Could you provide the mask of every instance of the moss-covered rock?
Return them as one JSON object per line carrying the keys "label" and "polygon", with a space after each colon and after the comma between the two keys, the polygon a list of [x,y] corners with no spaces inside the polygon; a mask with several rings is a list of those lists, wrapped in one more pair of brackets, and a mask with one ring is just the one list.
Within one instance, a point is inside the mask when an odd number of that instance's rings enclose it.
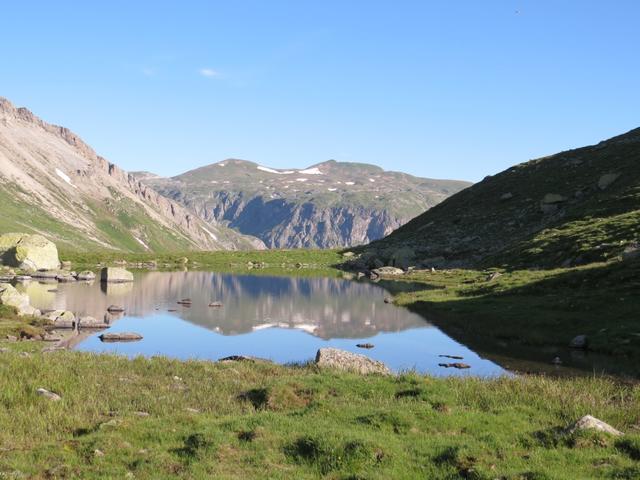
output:
{"label": "moss-covered rock", "polygon": [[55,244],[44,237],[39,235],[32,235],[20,233],[8,233],[0,236],[0,262],[6,265],[16,267],[32,271],[57,269],[60,265],[57,248]]}

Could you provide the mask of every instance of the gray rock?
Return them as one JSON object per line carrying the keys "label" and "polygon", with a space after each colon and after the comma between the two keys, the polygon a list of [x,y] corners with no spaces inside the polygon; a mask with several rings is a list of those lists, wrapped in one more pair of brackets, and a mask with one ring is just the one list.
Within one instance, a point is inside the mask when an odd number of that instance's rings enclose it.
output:
{"label": "gray rock", "polygon": [[56,310],[45,313],[43,316],[52,322],[56,328],[75,328],[77,323],[76,318],[73,312],[62,310]]}
{"label": "gray rock", "polygon": [[78,327],[88,329],[99,329],[108,328],[109,324],[103,321],[100,321],[95,318],[91,316],[81,316],[78,321]]}
{"label": "gray rock", "polygon": [[385,364],[360,354],[357,354],[342,350],[333,348],[322,348],[317,351],[315,362],[319,367],[350,371],[362,374],[376,374],[389,375],[392,373]]}
{"label": "gray rock", "polygon": [[99,336],[100,340],[103,342],[121,342],[138,341],[143,339],[142,335],[134,332],[119,332],[115,333],[105,333]]}
{"label": "gray rock", "polygon": [[588,345],[588,339],[586,335],[578,335],[571,340],[568,347],[573,348],[582,349],[586,349]]}
{"label": "gray rock", "polygon": [[579,419],[576,423],[575,423],[567,429],[568,433],[574,433],[578,431],[590,430],[594,430],[610,434],[614,436],[620,436],[624,434],[610,425],[590,415],[587,415]]}
{"label": "gray rock", "polygon": [[505,201],[509,200],[513,198],[513,194],[510,192],[508,192],[501,195],[500,199],[501,201]]}
{"label": "gray rock", "polygon": [[117,267],[106,267],[101,270],[101,282],[120,283],[133,282],[133,274],[125,269]]}
{"label": "gray rock", "polygon": [[384,275],[390,276],[403,275],[405,272],[401,268],[386,266],[378,268],[377,268],[373,270],[373,274],[374,273],[380,276],[386,276]]}
{"label": "gray rock", "polygon": [[542,202],[544,204],[555,204],[564,202],[567,200],[564,196],[557,194],[552,193],[548,193],[543,197]]}
{"label": "gray rock", "polygon": [[61,396],[55,393],[50,391],[43,388],[38,388],[36,391],[37,394],[52,401],[59,401],[62,399]]}
{"label": "gray rock", "polygon": [[598,181],[598,188],[601,190],[605,190],[620,177],[620,173],[609,173],[601,176]]}
{"label": "gray rock", "polygon": [[108,312],[113,313],[120,313],[125,311],[125,309],[123,306],[115,305],[110,305],[107,309]]}
{"label": "gray rock", "polygon": [[90,281],[95,280],[96,276],[95,272],[89,271],[83,271],[77,274],[77,280],[82,281]]}

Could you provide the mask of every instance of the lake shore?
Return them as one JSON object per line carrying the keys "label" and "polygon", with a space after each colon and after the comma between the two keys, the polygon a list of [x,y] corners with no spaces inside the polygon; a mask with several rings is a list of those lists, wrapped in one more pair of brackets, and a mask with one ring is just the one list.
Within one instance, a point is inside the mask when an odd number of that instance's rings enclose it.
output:
{"label": "lake shore", "polygon": [[[490,379],[441,379],[408,373],[397,376],[364,376],[321,370],[314,365],[284,366],[260,362],[177,361],[161,357],[134,359],[69,351],[42,352],[43,341],[0,342],[2,419],[0,472],[30,478],[105,478],[127,476],[134,478],[200,478],[204,476],[266,478],[414,478],[418,476],[434,478],[634,478],[640,475],[640,388],[636,382],[600,377],[553,378],[537,375]],[[396,286],[394,301],[424,315],[448,333],[458,329],[468,341],[485,338],[532,346],[563,346],[581,318],[594,347],[621,357],[635,355],[636,342],[620,343],[621,350],[607,350],[607,336],[597,336],[602,325],[636,307],[634,303],[597,309],[598,301],[615,292],[637,289],[635,282],[620,283],[620,277],[634,280],[635,270],[624,264],[605,264],[587,268],[531,272],[504,272],[488,281],[490,273],[475,271],[416,272],[383,282]],[[93,255],[61,257],[79,270],[123,259],[130,265],[157,260],[156,268],[196,268],[269,274],[342,275],[335,267],[343,260],[339,252],[278,252],[169,255]],[[40,322],[29,323],[0,306],[0,337],[36,335],[43,330]],[[565,429],[587,413],[600,418],[626,434],[621,438],[590,432],[567,434]],[[612,335],[625,341],[636,325],[614,324]],[[38,387],[61,396],[54,402],[37,394]],[[555,313],[569,321],[561,326]]]}

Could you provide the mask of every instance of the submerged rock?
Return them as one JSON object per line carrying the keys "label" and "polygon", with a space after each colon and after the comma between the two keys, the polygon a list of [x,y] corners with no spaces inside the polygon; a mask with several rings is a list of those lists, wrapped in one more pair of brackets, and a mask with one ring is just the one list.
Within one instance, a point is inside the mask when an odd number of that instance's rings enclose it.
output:
{"label": "submerged rock", "polygon": [[79,273],[78,273],[76,278],[80,281],[90,281],[95,280],[96,276],[95,272],[89,271],[83,271]]}
{"label": "submerged rock", "polygon": [[315,362],[319,367],[336,369],[350,371],[362,374],[376,374],[389,375],[392,373],[385,364],[360,354],[357,354],[342,350],[333,348],[322,348],[317,351]]}
{"label": "submerged rock", "polygon": [[567,429],[568,433],[574,433],[578,431],[590,430],[594,430],[610,434],[616,436],[620,436],[624,434],[610,425],[590,415],[586,415],[580,419]]}
{"label": "submerged rock", "polygon": [[133,274],[127,270],[123,268],[115,267],[106,267],[101,270],[101,282],[120,283],[133,282]]}

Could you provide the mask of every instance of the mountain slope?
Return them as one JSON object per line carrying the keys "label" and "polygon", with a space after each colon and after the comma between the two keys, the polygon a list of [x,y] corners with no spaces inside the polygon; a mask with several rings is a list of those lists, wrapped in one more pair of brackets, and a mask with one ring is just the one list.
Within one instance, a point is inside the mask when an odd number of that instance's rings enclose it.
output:
{"label": "mountain slope", "polygon": [[168,200],[121,169],[98,155],[78,137],[66,128],[48,124],[35,116],[27,109],[14,107],[8,100],[0,97],[0,227],[0,232],[19,231],[43,233],[64,246],[87,249],[98,246],[131,251],[155,251],[185,249],[226,249],[260,247],[260,242],[243,237],[225,228],[207,225],[182,207]]}
{"label": "mountain slope", "polygon": [[360,263],[371,263],[377,259],[387,264],[401,258],[403,263],[430,266],[460,266],[501,265],[509,267],[545,267],[577,265],[606,259],[636,247],[640,237],[640,128],[588,147],[567,151],[514,166],[455,195],[400,228],[384,239],[367,246]]}
{"label": "mountain slope", "polygon": [[257,236],[269,247],[283,248],[314,247],[327,248],[362,244],[383,237],[415,216],[471,184],[461,181],[424,179],[397,172],[387,172],[373,165],[327,161],[302,170],[276,170],[243,160],[229,159],[170,178],[160,178],[148,172],[133,173],[136,177],[148,183],[165,196],[181,203],[212,225],[226,225],[244,234]]}

